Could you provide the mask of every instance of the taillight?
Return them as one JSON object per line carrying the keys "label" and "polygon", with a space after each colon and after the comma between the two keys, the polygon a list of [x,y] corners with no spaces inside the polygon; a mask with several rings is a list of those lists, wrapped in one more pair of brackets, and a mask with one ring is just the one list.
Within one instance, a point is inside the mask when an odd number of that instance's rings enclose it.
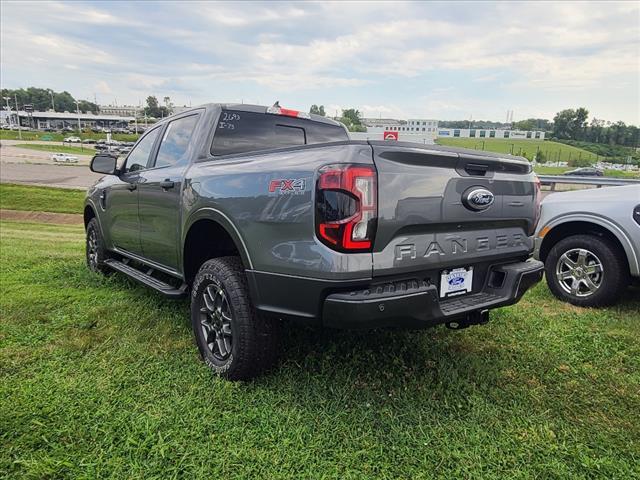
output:
{"label": "taillight", "polygon": [[377,174],[374,166],[357,164],[336,164],[326,166],[320,169],[316,185],[316,232],[319,239],[326,245],[335,250],[346,252],[360,252],[371,251],[375,234],[377,219],[377,186],[376,182]]}
{"label": "taillight", "polygon": [[536,174],[534,182],[535,186],[535,190],[534,195],[535,195],[534,204],[534,220],[530,234],[530,236],[534,234],[541,216],[541,204],[542,200],[541,187],[541,183],[539,178]]}

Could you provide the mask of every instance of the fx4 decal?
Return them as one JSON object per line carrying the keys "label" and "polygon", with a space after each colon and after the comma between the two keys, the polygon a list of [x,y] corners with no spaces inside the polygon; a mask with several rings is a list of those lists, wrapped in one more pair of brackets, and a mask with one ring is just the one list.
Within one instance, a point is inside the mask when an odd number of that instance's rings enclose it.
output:
{"label": "fx4 decal", "polygon": [[304,192],[306,185],[305,179],[275,179],[270,181],[269,188],[269,193],[292,194],[296,194]]}

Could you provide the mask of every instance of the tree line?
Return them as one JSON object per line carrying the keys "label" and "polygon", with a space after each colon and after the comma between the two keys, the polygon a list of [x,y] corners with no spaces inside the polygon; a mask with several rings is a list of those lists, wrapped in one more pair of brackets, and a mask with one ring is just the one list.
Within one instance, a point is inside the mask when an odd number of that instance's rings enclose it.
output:
{"label": "tree line", "polygon": [[[509,124],[482,120],[472,121],[468,120],[446,121],[439,122],[439,126],[445,128],[485,128],[490,129],[509,128],[517,130],[534,131],[545,131],[547,138],[562,141],[566,143],[583,142],[614,146],[635,147],[640,146],[640,129],[633,125],[628,125],[621,121],[611,122],[595,118],[588,122],[589,112],[585,107],[574,109],[566,109],[559,112],[555,115],[552,121],[540,118],[530,118]],[[616,155],[621,153],[611,153],[611,149],[604,148],[601,154]]]}
{"label": "tree line", "polygon": [[[24,105],[32,104],[35,111],[44,111],[53,110],[56,112],[76,112],[76,100],[68,91],[56,92],[51,89],[45,89],[33,87],[28,88],[12,89],[1,89],[2,103],[2,108],[6,110],[7,100],[12,110],[16,109],[16,98],[20,110],[24,110]],[[89,112],[98,113],[99,109],[98,105],[92,102],[85,100],[78,100],[78,109],[83,112]]]}
{"label": "tree line", "polygon": [[600,119],[594,118],[587,124],[589,113],[587,109],[581,107],[577,109],[566,109],[559,112],[555,115],[553,121],[552,135],[555,139],[582,142],[590,142],[599,144],[618,145],[630,147],[638,147],[640,139],[640,130],[637,126],[631,125],[626,125],[625,122],[620,121],[613,123]]}
{"label": "tree line", "polygon": [[[366,132],[366,127],[362,123],[362,116],[358,109],[351,108],[349,109],[343,109],[341,116],[334,119],[339,121],[345,125],[350,132]],[[317,105],[315,104],[310,107],[309,113],[324,116],[326,116],[324,105]]]}

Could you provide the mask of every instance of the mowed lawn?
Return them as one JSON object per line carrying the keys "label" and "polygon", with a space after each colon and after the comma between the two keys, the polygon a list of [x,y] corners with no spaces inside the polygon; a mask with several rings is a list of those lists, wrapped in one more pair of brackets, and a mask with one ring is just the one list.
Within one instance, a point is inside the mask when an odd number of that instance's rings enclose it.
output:
{"label": "mowed lawn", "polygon": [[43,211],[59,213],[73,213],[82,214],[84,206],[84,199],[87,193],[83,190],[54,188],[50,187],[37,187],[21,185],[0,183],[0,209],[35,211]]}
{"label": "mowed lawn", "polygon": [[556,142],[545,140],[524,140],[468,138],[448,138],[438,137],[437,143],[443,145],[455,146],[459,147],[503,153],[510,153],[527,157],[528,159],[532,160],[539,149],[545,154],[547,161],[551,164],[557,161],[567,162],[570,159],[587,158],[596,161],[596,155],[576,147]]}
{"label": "mowed lawn", "polygon": [[49,145],[45,144],[17,144],[16,147],[31,150],[35,150],[49,152],[65,153],[79,155],[95,155],[96,149],[92,147],[86,146],[58,145],[53,144]]}
{"label": "mowed lawn", "polygon": [[[106,133],[83,132],[78,135],[77,131],[61,133],[54,132],[26,131],[21,132],[8,130],[0,130],[0,139],[5,140],[22,140],[29,141],[36,140],[49,139],[52,141],[62,141],[66,138],[72,136],[79,136],[83,139],[91,138],[96,140],[101,139],[106,139]],[[112,139],[120,141],[136,141],[140,135],[135,134],[112,134]]]}
{"label": "mowed lawn", "polygon": [[198,358],[188,320],[188,302],[172,302],[116,274],[108,278],[89,272],[84,265],[83,227],[1,222],[0,232],[0,477],[12,478],[358,478],[637,478],[640,474],[640,290],[630,290],[621,306],[601,310],[581,309],[557,302],[542,284],[526,295],[520,304],[493,312],[490,324],[457,332],[437,328],[418,332],[380,331],[353,333],[286,327],[282,361],[272,373],[251,383],[231,383],[213,377]]}

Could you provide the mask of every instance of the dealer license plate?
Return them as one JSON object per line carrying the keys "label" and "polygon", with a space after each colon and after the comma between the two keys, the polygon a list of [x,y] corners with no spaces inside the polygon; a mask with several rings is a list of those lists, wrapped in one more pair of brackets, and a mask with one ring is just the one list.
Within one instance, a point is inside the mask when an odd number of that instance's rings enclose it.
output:
{"label": "dealer license plate", "polygon": [[467,268],[458,268],[450,270],[445,270],[441,272],[440,291],[440,298],[468,293],[472,290],[473,267],[469,267]]}

